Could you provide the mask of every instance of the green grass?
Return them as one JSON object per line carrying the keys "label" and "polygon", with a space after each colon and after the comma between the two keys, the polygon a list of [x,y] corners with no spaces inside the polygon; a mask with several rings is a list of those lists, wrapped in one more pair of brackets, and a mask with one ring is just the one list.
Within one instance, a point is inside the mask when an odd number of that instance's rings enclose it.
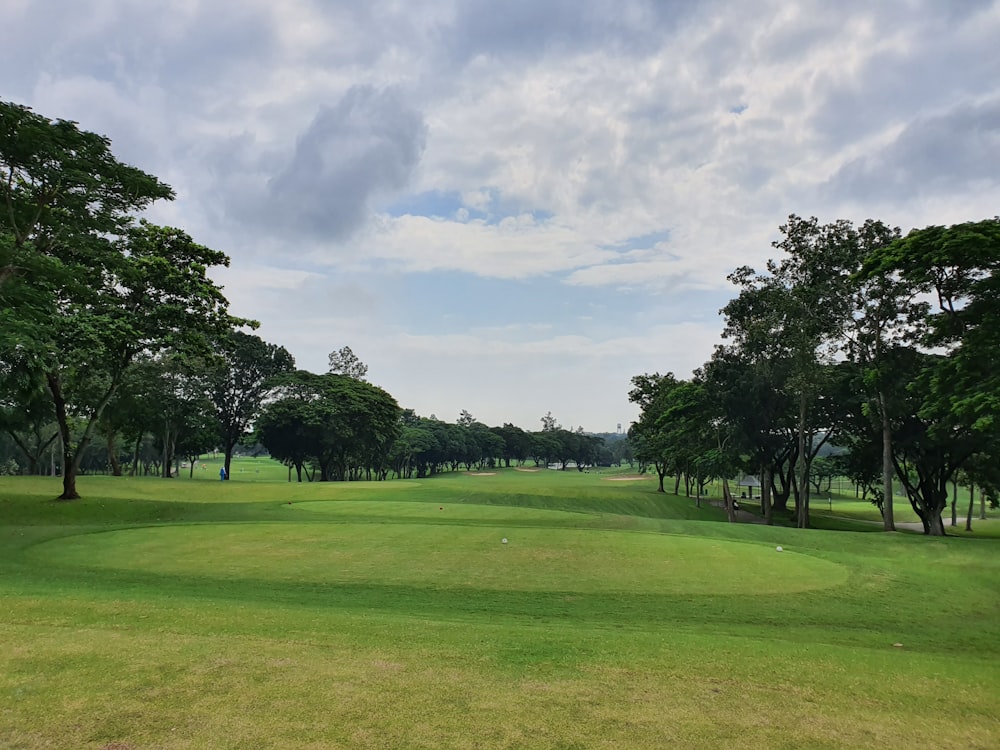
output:
{"label": "green grass", "polygon": [[57,503],[58,479],[0,478],[0,748],[487,748],[834,747],[991,748],[1000,744],[996,704],[1000,694],[1000,546],[988,537],[929,539],[913,534],[856,533],[726,524],[720,509],[655,492],[656,481],[611,482],[604,473],[499,471],[494,477],[451,473],[427,481],[288,485],[284,468],[262,460],[240,459],[230,482],[220,483],[211,465],[175,480],[83,477],[81,502]]}

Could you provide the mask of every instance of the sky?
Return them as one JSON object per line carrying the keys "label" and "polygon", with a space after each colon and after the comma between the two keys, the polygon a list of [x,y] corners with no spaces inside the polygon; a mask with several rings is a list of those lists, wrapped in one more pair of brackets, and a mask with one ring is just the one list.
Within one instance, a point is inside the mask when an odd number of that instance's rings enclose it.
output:
{"label": "sky", "polygon": [[213,274],[231,302],[231,312],[260,321],[259,335],[290,350],[301,368],[323,373],[329,352],[348,346],[370,367],[368,379],[420,414],[454,422],[464,409],[489,426],[509,422],[534,431],[548,411],[564,426],[596,432],[626,430],[638,411],[627,399],[631,376],[653,371],[685,378],[710,358],[724,325],[718,310],[736,294],[726,275],[742,264],[762,268],[789,213],[828,220],[876,218],[903,229],[984,219],[1000,212],[1000,0],[424,0],[5,0],[0,5],[0,97],[110,137],[115,155],[171,184],[178,197],[149,210],[150,220],[184,229],[198,242],[229,254],[232,265]]}

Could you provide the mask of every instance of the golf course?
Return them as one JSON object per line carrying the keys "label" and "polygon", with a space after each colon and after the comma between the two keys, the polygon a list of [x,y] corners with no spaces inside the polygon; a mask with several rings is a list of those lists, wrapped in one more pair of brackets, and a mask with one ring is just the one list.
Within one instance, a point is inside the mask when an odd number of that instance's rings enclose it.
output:
{"label": "golf course", "polygon": [[816,530],[726,522],[723,510],[710,503],[656,492],[656,478],[572,471],[453,472],[415,481],[287,483],[285,467],[266,459],[238,459],[229,482],[218,482],[218,463],[199,463],[193,478],[80,477],[81,500],[58,503],[59,478],[0,476],[0,748],[171,748],[854,748],[992,748],[1000,746],[1000,521],[995,510],[973,530],[938,539],[904,531],[887,535],[865,518],[872,506],[839,498],[815,517]]}

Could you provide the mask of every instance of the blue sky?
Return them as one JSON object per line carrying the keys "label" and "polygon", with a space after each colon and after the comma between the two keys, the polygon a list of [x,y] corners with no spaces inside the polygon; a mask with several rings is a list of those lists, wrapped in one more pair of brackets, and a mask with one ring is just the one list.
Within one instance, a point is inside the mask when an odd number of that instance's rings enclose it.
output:
{"label": "blue sky", "polygon": [[345,1],[98,0],[9,0],[0,6],[0,96],[111,137],[115,154],[172,184],[178,199],[152,208],[151,219],[184,228],[199,241],[231,255],[232,267],[217,274],[237,313],[261,320],[260,335],[291,350],[301,367],[322,372],[329,352],[348,344],[370,367],[370,378],[419,413],[454,420],[463,408],[490,425],[509,421],[532,430],[549,410],[565,425],[608,431],[636,416],[626,397],[631,375],[658,370],[686,377],[709,357],[723,327],[717,311],[733,293],[725,277],[736,265],[763,265],[788,213],[861,222],[871,216],[907,229],[994,216],[1000,201],[1000,6],[992,0],[803,1],[771,0],[507,0]]}

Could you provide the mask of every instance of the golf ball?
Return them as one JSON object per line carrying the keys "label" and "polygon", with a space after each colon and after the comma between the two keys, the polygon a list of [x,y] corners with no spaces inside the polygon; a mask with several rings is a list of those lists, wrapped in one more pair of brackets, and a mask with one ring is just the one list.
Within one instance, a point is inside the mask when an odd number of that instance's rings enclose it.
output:
{"label": "golf ball", "polygon": [[783,550],[782,546],[777,546],[775,551],[782,552]]}
{"label": "golf ball", "polygon": [[501,543],[503,544],[507,544],[508,542],[507,538],[502,538]]}

